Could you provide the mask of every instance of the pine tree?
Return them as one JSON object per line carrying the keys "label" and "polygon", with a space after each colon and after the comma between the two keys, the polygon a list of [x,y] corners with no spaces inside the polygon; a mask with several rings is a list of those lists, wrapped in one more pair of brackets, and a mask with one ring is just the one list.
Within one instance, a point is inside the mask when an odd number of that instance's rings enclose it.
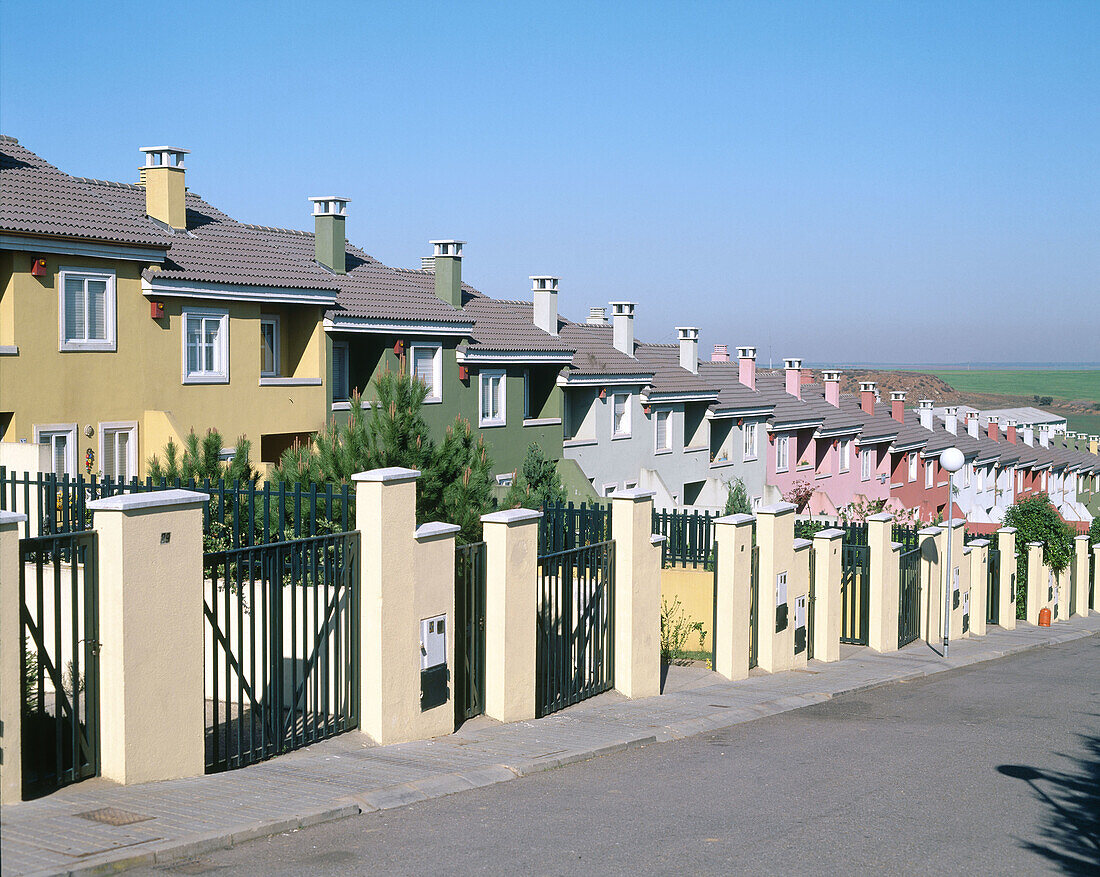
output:
{"label": "pine tree", "polygon": [[514,475],[512,485],[504,501],[506,507],[540,509],[549,504],[564,502],[566,498],[566,492],[557,469],[557,461],[547,458],[538,443],[531,443],[528,448],[520,471]]}
{"label": "pine tree", "polygon": [[751,514],[751,505],[747,494],[747,490],[743,479],[738,476],[727,482],[727,496],[724,511],[724,515],[741,514]]}

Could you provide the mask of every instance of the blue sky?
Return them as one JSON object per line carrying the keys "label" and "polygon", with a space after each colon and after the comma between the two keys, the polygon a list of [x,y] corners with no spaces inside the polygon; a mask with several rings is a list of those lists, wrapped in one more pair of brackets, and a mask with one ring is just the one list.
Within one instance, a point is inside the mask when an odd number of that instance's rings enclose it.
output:
{"label": "blue sky", "polygon": [[350,196],[349,237],[383,262],[415,267],[433,237],[466,239],[465,278],[493,296],[526,298],[530,273],[560,275],[562,312],[581,319],[589,306],[623,298],[637,301],[639,336],[672,341],[676,325],[700,325],[704,352],[714,343],[756,344],[763,359],[797,355],[815,361],[1097,360],[1100,337],[1100,3],[611,3],[56,3],[4,2],[0,8],[0,128],[69,173],[130,181],[136,178],[140,146],[166,143],[189,148],[189,186],[244,222],[310,228],[308,195]]}

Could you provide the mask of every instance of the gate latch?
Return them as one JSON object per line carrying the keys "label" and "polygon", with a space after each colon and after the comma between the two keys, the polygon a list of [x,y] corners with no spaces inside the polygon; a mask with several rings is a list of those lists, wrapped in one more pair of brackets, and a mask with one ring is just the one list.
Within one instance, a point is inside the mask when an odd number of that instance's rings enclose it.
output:
{"label": "gate latch", "polygon": [[101,648],[101,641],[94,639],[80,640],[87,645],[90,651],[93,656],[98,656]]}

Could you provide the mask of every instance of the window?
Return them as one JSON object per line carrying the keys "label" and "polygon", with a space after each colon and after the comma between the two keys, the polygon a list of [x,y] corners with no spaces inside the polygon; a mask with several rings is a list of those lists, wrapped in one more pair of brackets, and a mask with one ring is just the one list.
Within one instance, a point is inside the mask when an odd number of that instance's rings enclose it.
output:
{"label": "window", "polygon": [[55,476],[76,475],[77,433],[77,424],[53,424],[34,428],[36,443],[49,445],[51,453],[51,471]]}
{"label": "window", "polygon": [[60,306],[59,306],[61,350],[85,351],[98,350],[112,351],[116,349],[115,338],[115,276],[113,272],[85,271],[62,268],[59,273]]}
{"label": "window", "polygon": [[332,398],[334,402],[347,402],[350,398],[350,392],[348,346],[347,342],[334,342],[332,346]]}
{"label": "window", "polygon": [[530,392],[530,370],[524,370],[523,375],[523,416],[524,420],[531,419]]}
{"label": "window", "polygon": [[973,464],[968,463],[965,467],[964,472],[964,487],[971,487],[972,474],[973,470]]}
{"label": "window", "polygon": [[841,440],[839,443],[839,456],[838,471],[845,472],[850,470],[851,442],[848,440]]}
{"label": "window", "polygon": [[871,479],[873,466],[873,451],[869,448],[865,448],[860,450],[861,474],[861,480],[868,481]]}
{"label": "window", "polygon": [[914,452],[909,454],[908,459],[908,481],[911,483],[917,481],[918,461],[918,454]]}
{"label": "window", "polygon": [[1023,472],[1017,472],[1017,483],[1016,490],[1018,493],[1023,491]]}
{"label": "window", "polygon": [[279,340],[279,316],[261,316],[260,325],[260,339],[261,377],[274,377],[279,375],[280,371]]}
{"label": "window", "polygon": [[976,473],[976,481],[977,479],[976,487],[978,493],[984,492],[984,470],[978,469]]}
{"label": "window", "polygon": [[776,471],[781,472],[789,471],[789,438],[786,434],[777,437],[775,444],[776,450]]}
{"label": "window", "polygon": [[655,414],[655,447],[657,451],[671,450],[672,446],[672,440],[669,410],[658,410]]}
{"label": "window", "polygon": [[495,478],[497,485],[504,487],[511,487],[514,481],[515,473],[511,472],[496,475]]}
{"label": "window", "polygon": [[631,432],[630,411],[631,395],[615,393],[612,398],[613,410],[613,436],[629,436]]}
{"label": "window", "polygon": [[103,476],[123,482],[137,476],[137,442],[136,437],[137,423],[100,423],[100,468]]}
{"label": "window", "polygon": [[411,349],[412,376],[424,383],[428,390],[425,402],[433,403],[442,402],[442,362],[441,345],[414,345]]}
{"label": "window", "polygon": [[611,497],[617,488],[617,483],[608,483],[602,485],[602,496],[606,498],[607,497]]}
{"label": "window", "polygon": [[479,383],[480,409],[479,426],[502,426],[506,424],[505,398],[505,371],[481,371]]}
{"label": "window", "polygon": [[753,460],[757,458],[757,443],[758,423],[748,423],[743,426],[743,461]]}
{"label": "window", "polygon": [[228,312],[216,310],[185,310],[183,315],[184,333],[184,383],[228,383]]}
{"label": "window", "polygon": [[935,460],[930,459],[925,462],[925,488],[930,490],[933,486],[934,480],[934,470]]}

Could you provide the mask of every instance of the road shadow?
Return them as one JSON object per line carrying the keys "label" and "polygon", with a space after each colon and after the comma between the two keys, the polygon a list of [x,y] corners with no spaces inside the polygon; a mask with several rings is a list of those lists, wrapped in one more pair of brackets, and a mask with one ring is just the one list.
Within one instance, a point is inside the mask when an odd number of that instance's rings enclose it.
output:
{"label": "road shadow", "polygon": [[1027,783],[1033,794],[1047,806],[1045,824],[1041,830],[1041,840],[1021,840],[1021,845],[1047,860],[1067,875],[1100,875],[1100,736],[1082,735],[1084,754],[1076,757],[1066,756],[1075,765],[1066,771],[1046,771],[1024,765],[1001,764],[995,769],[1003,775]]}

